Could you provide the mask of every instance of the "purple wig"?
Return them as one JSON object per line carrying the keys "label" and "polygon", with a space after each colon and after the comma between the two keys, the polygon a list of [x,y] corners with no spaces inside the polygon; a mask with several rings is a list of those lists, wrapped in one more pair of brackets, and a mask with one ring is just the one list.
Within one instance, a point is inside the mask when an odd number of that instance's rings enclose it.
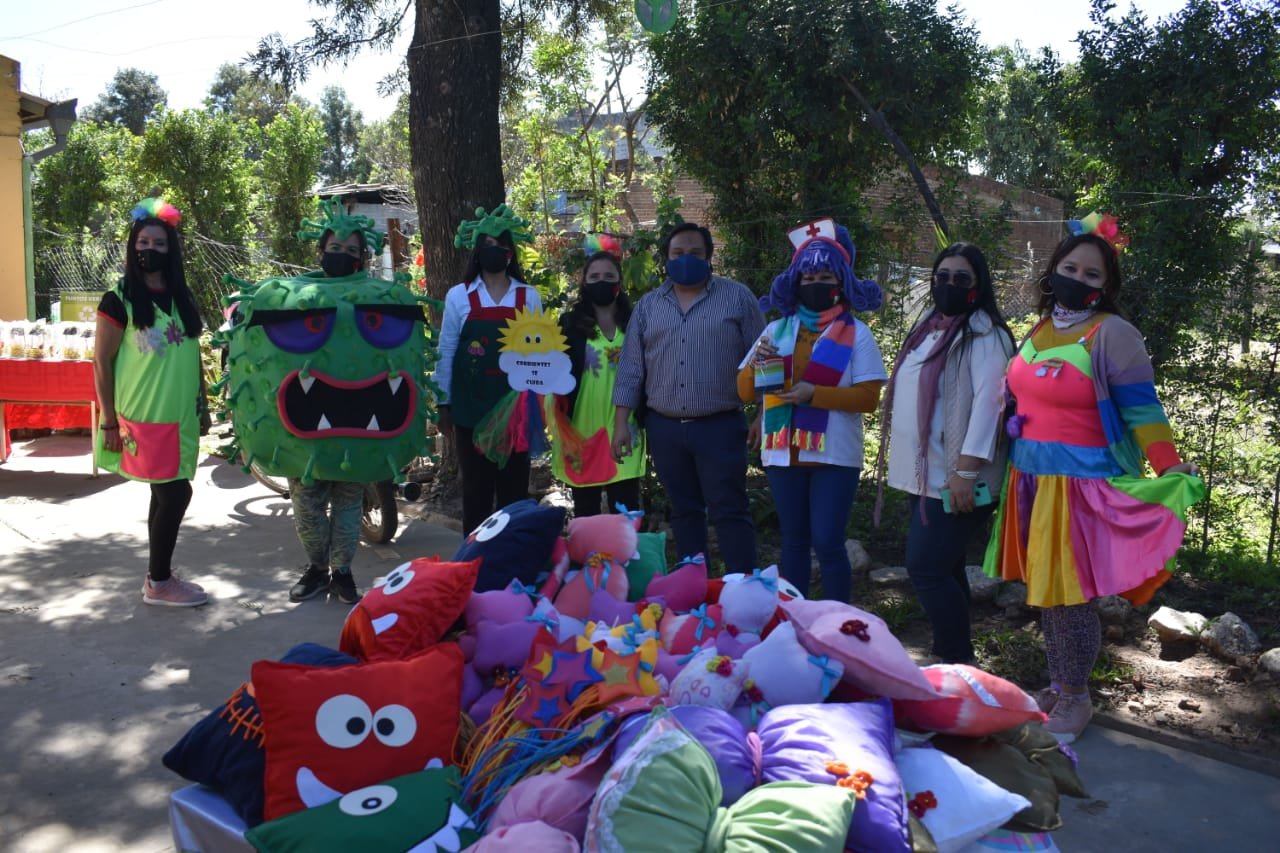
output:
{"label": "purple wig", "polygon": [[825,238],[812,239],[796,251],[788,268],[775,278],[768,296],[760,298],[761,309],[767,311],[776,307],[785,317],[795,313],[801,275],[830,270],[839,280],[843,301],[854,311],[876,311],[882,304],[882,290],[875,281],[858,279],[853,271],[853,262],[856,257],[856,250],[848,231],[843,225],[836,225],[838,245]]}

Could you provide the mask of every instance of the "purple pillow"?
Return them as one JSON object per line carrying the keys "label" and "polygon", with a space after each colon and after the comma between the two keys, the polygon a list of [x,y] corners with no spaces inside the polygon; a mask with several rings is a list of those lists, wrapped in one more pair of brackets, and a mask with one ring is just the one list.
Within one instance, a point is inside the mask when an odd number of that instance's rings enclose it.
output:
{"label": "purple pillow", "polygon": [[[717,708],[705,706],[682,705],[667,708],[683,728],[708,751],[716,765],[722,786],[722,807],[732,805],[757,784],[758,777],[753,743],[759,744],[730,714]],[[614,757],[620,756],[643,730],[650,716],[635,716],[625,722],[615,740]]]}
{"label": "purple pillow", "polygon": [[636,606],[624,600],[620,600],[606,589],[598,589],[592,594],[590,606],[589,619],[610,627],[631,622],[632,617],[636,615]]}
{"label": "purple pillow", "polygon": [[481,622],[475,627],[476,647],[472,665],[481,678],[491,678],[497,669],[509,669],[522,667],[530,655],[534,638],[542,627],[540,622],[521,621],[505,625],[501,625],[490,622]]}
{"label": "purple pillow", "polygon": [[[597,788],[610,766],[610,761],[601,759],[611,754],[609,749],[605,748],[593,753],[589,751],[584,759],[574,766],[562,766],[554,770],[522,778],[507,792],[496,808],[487,826],[487,832],[493,832],[503,827],[516,827],[532,821],[542,822],[581,841],[585,834],[589,810]],[[643,714],[638,719],[648,719]]]}
{"label": "purple pillow", "polygon": [[869,773],[873,780],[855,807],[847,843],[849,849],[882,853],[907,853],[911,850],[901,780],[893,755],[893,707],[886,698],[877,701],[836,704],[785,705],[768,711],[756,727],[763,751],[762,772],[764,782],[803,781],[835,785],[839,777],[828,770],[827,762],[843,762],[851,774],[860,770]]}
{"label": "purple pillow", "polygon": [[501,827],[482,837],[478,842],[467,849],[466,853],[498,853],[508,851],[515,853],[526,853],[531,850],[540,853],[578,853],[581,849],[579,841],[570,834],[540,821],[531,821]]}
{"label": "purple pillow", "polygon": [[533,612],[534,604],[528,595],[521,591],[514,591],[512,584],[503,589],[472,593],[465,607],[465,622],[468,630],[473,630],[478,623],[486,620],[498,624],[507,624],[523,620]]}

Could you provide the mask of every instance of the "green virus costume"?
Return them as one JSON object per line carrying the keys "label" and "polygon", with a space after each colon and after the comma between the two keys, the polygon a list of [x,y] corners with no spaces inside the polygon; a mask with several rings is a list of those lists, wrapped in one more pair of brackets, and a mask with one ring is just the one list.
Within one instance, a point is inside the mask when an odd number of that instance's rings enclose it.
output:
{"label": "green virus costume", "polygon": [[156,483],[193,478],[197,460],[199,425],[196,405],[199,394],[200,361],[198,340],[186,336],[175,306],[171,315],[156,305],[154,325],[144,329],[135,327],[132,304],[124,295],[123,280],[114,291],[126,308],[128,322],[113,365],[115,380],[115,400],[122,445],[120,453],[105,449],[105,434],[99,431],[95,454],[97,465],[132,479]]}
{"label": "green virus costume", "polygon": [[[422,300],[405,286],[409,276],[398,273],[395,281],[375,279],[363,271],[339,279],[316,272],[289,278],[271,278],[254,285],[241,282],[240,292],[230,298],[241,317],[224,336],[228,347],[229,407],[234,418],[236,442],[246,464],[256,463],[269,473],[295,478],[310,486],[317,480],[372,482],[389,479],[402,480],[401,469],[425,450],[425,423],[428,417],[428,351]],[[318,238],[328,229],[342,240],[359,230],[376,252],[383,244],[369,217],[345,215],[337,198],[321,202],[322,221],[304,220],[300,238]]]}

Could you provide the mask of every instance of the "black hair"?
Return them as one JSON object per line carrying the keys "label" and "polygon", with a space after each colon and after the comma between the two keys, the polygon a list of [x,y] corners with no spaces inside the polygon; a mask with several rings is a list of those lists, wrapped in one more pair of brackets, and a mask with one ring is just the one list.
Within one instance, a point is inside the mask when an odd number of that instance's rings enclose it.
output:
{"label": "black hair", "polygon": [[711,233],[707,228],[691,222],[683,222],[670,230],[663,238],[660,245],[661,260],[669,259],[670,244],[673,238],[679,234],[688,232],[695,231],[702,237],[706,251],[706,260],[711,261],[714,250],[714,244]]}
{"label": "black hair", "polygon": [[613,304],[616,322],[620,328],[625,328],[630,317],[632,308],[629,298],[621,286],[622,272],[619,259],[611,252],[601,251],[589,256],[580,274],[577,297],[566,312],[564,327],[575,331],[585,337],[592,337],[597,327],[594,306],[587,294],[586,283],[586,276],[589,269],[596,261],[603,260],[611,263],[618,272],[620,285],[617,298]]}
{"label": "black hair", "polygon": [[[935,257],[931,271],[931,278],[943,261],[952,257],[960,257],[967,261],[974,271],[977,298],[969,313],[982,310],[989,316],[994,326],[1003,331],[1011,345],[1014,340],[1013,335],[997,304],[990,268],[984,254],[976,245],[965,242],[955,242],[944,249]],[[961,324],[962,334],[960,345],[960,357],[964,358],[974,333],[967,322]],[[938,348],[935,356],[940,355],[950,348]]]}
{"label": "black hair", "polygon": [[130,304],[133,325],[138,328],[149,328],[155,324],[155,310],[135,248],[138,235],[143,228],[154,225],[164,228],[167,239],[166,265],[162,272],[168,290],[187,337],[197,338],[203,330],[203,323],[192,292],[185,279],[180,238],[176,229],[160,218],[149,217],[133,221],[126,245],[123,293]]}
{"label": "black hair", "polygon": [[1042,315],[1046,315],[1054,308],[1055,300],[1049,288],[1049,279],[1063,258],[1082,244],[1092,244],[1097,246],[1103,259],[1105,278],[1102,298],[1094,306],[1097,310],[1110,313],[1120,314],[1116,300],[1122,285],[1122,276],[1116,251],[1106,240],[1095,234],[1081,234],[1071,236],[1062,241],[1054,251],[1037,282],[1041,292],[1037,307],[1038,312]]}
{"label": "black hair", "polygon": [[[352,232],[358,239],[360,250],[360,256],[359,261],[361,270],[367,267],[370,252],[366,236],[362,230],[358,229]],[[321,257],[326,253],[326,247],[330,239],[336,235],[332,228],[326,228],[322,233],[317,244],[318,248],[318,252]]]}
{"label": "black hair", "polygon": [[[524,273],[519,263],[518,256],[511,233],[508,229],[495,238],[498,244],[510,250],[510,256],[506,270],[506,274],[510,279],[524,282]],[[482,272],[479,260],[479,252],[485,244],[484,237],[489,235],[477,234],[476,243],[468,260],[462,279],[464,283],[469,283],[475,280]]]}

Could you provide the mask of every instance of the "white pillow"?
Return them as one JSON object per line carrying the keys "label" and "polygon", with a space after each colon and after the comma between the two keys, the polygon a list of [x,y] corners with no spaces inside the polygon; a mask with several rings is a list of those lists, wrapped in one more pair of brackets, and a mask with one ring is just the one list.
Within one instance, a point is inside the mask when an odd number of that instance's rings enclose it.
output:
{"label": "white pillow", "polygon": [[932,835],[940,853],[955,853],[1006,822],[1015,814],[1032,804],[1026,799],[1000,787],[945,753],[932,748],[906,748],[895,755],[908,805],[919,793],[931,792],[938,805],[924,812],[921,820]]}

